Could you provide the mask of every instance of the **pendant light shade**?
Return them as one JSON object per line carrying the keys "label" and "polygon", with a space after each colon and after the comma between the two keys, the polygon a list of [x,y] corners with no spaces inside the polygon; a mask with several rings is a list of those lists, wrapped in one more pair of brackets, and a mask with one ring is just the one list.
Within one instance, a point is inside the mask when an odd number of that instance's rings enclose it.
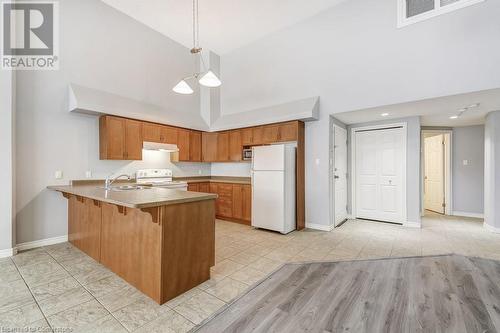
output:
{"label": "pendant light shade", "polygon": [[217,76],[210,70],[200,78],[199,83],[204,86],[209,87],[219,87],[221,84],[221,82]]}
{"label": "pendant light shade", "polygon": [[187,94],[191,94],[194,92],[192,88],[189,86],[185,80],[181,80],[173,89],[174,92],[187,95]]}

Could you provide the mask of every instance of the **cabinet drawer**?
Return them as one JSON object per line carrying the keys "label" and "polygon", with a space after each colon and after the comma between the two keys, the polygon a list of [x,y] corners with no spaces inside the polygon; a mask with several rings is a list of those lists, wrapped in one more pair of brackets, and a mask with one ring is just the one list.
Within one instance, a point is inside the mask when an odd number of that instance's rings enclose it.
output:
{"label": "cabinet drawer", "polygon": [[218,189],[217,191],[220,197],[223,198],[232,198],[232,194],[233,188],[232,184],[218,184]]}
{"label": "cabinet drawer", "polygon": [[221,216],[230,217],[232,217],[232,205],[222,204],[223,203],[219,204],[218,214]]}

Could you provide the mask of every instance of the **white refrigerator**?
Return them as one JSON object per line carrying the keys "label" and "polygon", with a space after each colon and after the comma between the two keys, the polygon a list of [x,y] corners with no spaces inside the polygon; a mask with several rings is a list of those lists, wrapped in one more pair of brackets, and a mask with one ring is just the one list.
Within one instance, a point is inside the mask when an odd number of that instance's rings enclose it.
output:
{"label": "white refrigerator", "polygon": [[277,145],[252,147],[252,206],[251,223],[253,227],[271,230],[286,234],[296,229],[296,144],[281,144]]}

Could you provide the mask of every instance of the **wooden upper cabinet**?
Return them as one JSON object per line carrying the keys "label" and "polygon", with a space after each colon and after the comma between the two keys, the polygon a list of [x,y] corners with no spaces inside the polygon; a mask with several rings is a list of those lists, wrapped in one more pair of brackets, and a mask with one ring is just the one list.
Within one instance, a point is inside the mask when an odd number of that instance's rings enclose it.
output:
{"label": "wooden upper cabinet", "polygon": [[222,133],[218,133],[217,142],[217,161],[221,162],[228,161],[229,161],[229,132],[220,132]]}
{"label": "wooden upper cabinet", "polygon": [[263,135],[264,127],[262,126],[258,126],[260,127],[253,127],[252,130],[252,144],[257,145],[265,143],[264,140]]}
{"label": "wooden upper cabinet", "polygon": [[178,129],[177,132],[178,136],[177,137],[177,143],[179,150],[179,161],[189,161],[190,159],[190,130],[182,129]]}
{"label": "wooden upper cabinet", "polygon": [[178,136],[178,129],[174,127],[166,126],[161,126],[161,142],[164,143],[173,144],[177,144]]}
{"label": "wooden upper cabinet", "polygon": [[263,143],[271,143],[278,142],[280,126],[278,125],[268,125],[263,127],[263,135],[262,133],[263,140],[262,138]]}
{"label": "wooden upper cabinet", "polygon": [[161,126],[156,124],[150,123],[145,122],[144,124],[143,122],[143,140],[147,142],[155,142],[160,143],[161,141]]}
{"label": "wooden upper cabinet", "polygon": [[142,134],[142,122],[113,116],[102,116],[100,119],[100,160],[142,160],[142,147],[143,143]]}
{"label": "wooden upper cabinet", "polygon": [[249,146],[253,144],[253,128],[245,128],[240,130],[241,136],[241,140],[242,146]]}
{"label": "wooden upper cabinet", "polygon": [[214,133],[204,132],[202,134],[202,158],[203,162],[213,162],[217,161],[217,153],[218,137],[218,133]]}
{"label": "wooden upper cabinet", "polygon": [[142,160],[143,139],[142,136],[142,122],[133,120],[125,119],[125,126],[126,130],[125,135],[125,160]]}
{"label": "wooden upper cabinet", "polygon": [[197,131],[190,131],[190,135],[189,156],[189,160],[193,162],[201,162],[202,160],[202,136],[201,132]]}
{"label": "wooden upper cabinet", "polygon": [[293,141],[297,141],[298,135],[298,121],[293,121],[295,122],[291,122],[279,125],[279,141],[282,142]]}
{"label": "wooden upper cabinet", "polygon": [[234,130],[229,132],[229,160],[234,161],[242,161],[242,148],[241,131],[239,130]]}

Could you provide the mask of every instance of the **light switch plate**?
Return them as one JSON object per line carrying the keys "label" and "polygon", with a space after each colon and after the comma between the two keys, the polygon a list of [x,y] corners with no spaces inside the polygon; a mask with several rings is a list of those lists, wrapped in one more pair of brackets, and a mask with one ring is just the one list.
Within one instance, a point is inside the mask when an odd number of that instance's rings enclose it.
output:
{"label": "light switch plate", "polygon": [[469,160],[463,160],[463,164],[464,166],[468,166],[469,164]]}
{"label": "light switch plate", "polygon": [[55,179],[62,179],[63,177],[63,172],[59,170],[55,172]]}

